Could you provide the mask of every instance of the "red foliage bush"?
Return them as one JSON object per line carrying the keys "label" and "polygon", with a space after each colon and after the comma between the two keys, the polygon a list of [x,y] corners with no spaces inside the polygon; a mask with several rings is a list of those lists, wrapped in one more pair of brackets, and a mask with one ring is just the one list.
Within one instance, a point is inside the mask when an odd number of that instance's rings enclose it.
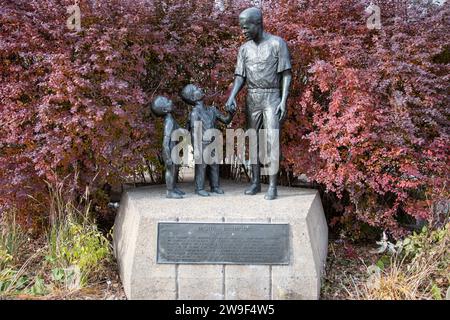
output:
{"label": "red foliage bush", "polygon": [[[380,1],[382,29],[367,29],[365,7],[360,1],[329,1],[313,2],[283,1],[276,7],[282,15],[273,18],[271,30],[282,30],[293,52],[296,74],[284,142],[286,161],[296,173],[306,172],[308,176],[338,196],[345,214],[338,220],[352,224],[354,219],[387,229],[398,235],[403,231],[398,224],[398,216],[402,214],[421,219],[431,219],[431,205],[448,180],[448,163],[449,49],[446,33],[450,22],[448,2],[442,7],[429,7],[410,6],[407,12],[394,12],[393,1]],[[438,59],[443,53],[447,55],[446,61]]]}
{"label": "red foliage bush", "polygon": [[[14,206],[29,216],[31,212],[42,213],[45,207],[37,207],[30,195],[45,203],[46,191],[44,182],[79,171],[80,175],[74,186],[84,190],[85,184],[96,188],[107,182],[122,181],[139,167],[144,159],[155,162],[160,136],[159,121],[154,121],[145,107],[156,92],[175,96],[185,83],[193,81],[206,87],[209,99],[218,105],[223,104],[232,79],[238,46],[242,43],[237,16],[246,1],[236,1],[222,13],[213,10],[214,2],[208,0],[188,1],[141,0],[81,1],[82,31],[68,31],[66,7],[73,1],[2,1],[0,10],[1,38],[0,42],[1,78],[0,101],[0,211]],[[416,218],[430,218],[430,204],[448,180],[448,60],[449,50],[446,35],[449,25],[449,5],[419,11],[410,6],[407,17],[394,14],[392,10],[381,4],[381,29],[369,30],[366,25],[367,16],[361,1],[351,0],[318,1],[266,0],[264,4],[266,30],[287,39],[292,54],[294,81],[283,136],[284,166],[297,174],[304,173],[338,196],[343,223],[356,219],[401,234],[397,220],[399,213]],[[234,126],[243,126],[244,119],[242,111],[234,121]],[[179,116],[185,117],[187,110],[179,109]]]}
{"label": "red foliage bush", "polygon": [[[73,187],[81,193],[87,184],[95,191],[105,183],[121,181],[133,174],[145,159],[156,162],[160,133],[146,106],[155,92],[175,95],[186,82],[193,80],[203,83],[211,83],[210,78],[217,77],[221,67],[233,65],[220,58],[234,47],[227,44],[232,35],[239,35],[237,23],[228,22],[232,16],[236,21],[236,13],[231,11],[218,17],[211,14],[212,6],[207,0],[189,7],[182,6],[183,1],[173,1],[169,7],[162,1],[144,1],[122,0],[80,2],[81,31],[77,32],[69,29],[66,22],[70,15],[65,9],[75,2],[53,0],[43,1],[15,0],[1,1],[0,14],[1,35],[0,144],[0,210],[16,207],[27,218],[32,213],[46,212],[46,183],[79,173]],[[97,191],[96,200],[102,195]]]}

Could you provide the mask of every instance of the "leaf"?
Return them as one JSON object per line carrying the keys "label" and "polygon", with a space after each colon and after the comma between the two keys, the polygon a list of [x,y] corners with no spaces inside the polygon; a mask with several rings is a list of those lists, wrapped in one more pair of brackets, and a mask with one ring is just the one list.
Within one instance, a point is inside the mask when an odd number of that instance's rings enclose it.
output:
{"label": "leaf", "polygon": [[37,276],[36,277],[33,285],[30,289],[30,293],[34,295],[43,295],[47,292],[43,277]]}
{"label": "leaf", "polygon": [[22,289],[28,284],[29,280],[27,276],[23,276],[19,277],[19,278],[15,284],[15,285],[17,289],[17,290],[21,290]]}
{"label": "leaf", "polygon": [[383,261],[381,260],[383,259],[379,259],[378,261],[377,259],[376,265],[380,270],[384,270],[385,266]]}
{"label": "leaf", "polygon": [[51,270],[52,274],[52,279],[55,281],[63,281],[65,277],[65,273],[64,269],[60,268],[55,268]]}
{"label": "leaf", "polygon": [[442,293],[440,289],[437,285],[433,283],[432,288],[431,286],[431,291],[432,295],[435,300],[442,300],[443,298]]}

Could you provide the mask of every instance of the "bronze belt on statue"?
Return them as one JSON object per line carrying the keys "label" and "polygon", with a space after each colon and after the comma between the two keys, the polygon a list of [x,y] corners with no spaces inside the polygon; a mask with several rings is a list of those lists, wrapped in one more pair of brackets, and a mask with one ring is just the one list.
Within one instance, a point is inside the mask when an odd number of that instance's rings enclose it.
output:
{"label": "bronze belt on statue", "polygon": [[280,92],[280,88],[248,88],[248,91],[251,92]]}

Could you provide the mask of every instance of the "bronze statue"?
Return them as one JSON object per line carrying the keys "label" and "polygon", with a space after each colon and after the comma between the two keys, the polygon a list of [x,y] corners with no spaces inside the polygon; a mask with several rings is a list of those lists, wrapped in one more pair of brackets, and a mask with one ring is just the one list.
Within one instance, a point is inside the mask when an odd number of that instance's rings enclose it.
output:
{"label": "bronze statue", "polygon": [[178,168],[179,166],[174,163],[171,157],[171,152],[176,143],[170,139],[173,131],[179,128],[178,124],[171,113],[173,110],[173,102],[167,98],[162,96],[157,96],[151,105],[151,111],[157,116],[164,117],[164,134],[163,141],[162,156],[165,166],[165,177],[167,189],[166,197],[178,199],[183,198],[184,192],[179,189],[176,185],[178,173]]}
{"label": "bronze statue", "polygon": [[[277,36],[264,32],[263,27],[263,19],[261,10],[257,8],[248,8],[241,13],[239,17],[240,26],[248,41],[241,46],[239,50],[235,72],[235,78],[232,90],[226,104],[227,111],[234,112],[236,108],[235,98],[246,83],[248,90],[246,105],[247,127],[257,130],[263,129],[269,129],[268,134],[269,147],[275,143],[279,146],[279,134],[274,135],[270,133],[280,129],[280,125],[286,114],[286,108],[290,85],[292,77],[290,56],[286,42]],[[251,164],[252,172],[251,186],[244,192],[248,195],[253,195],[261,191],[260,176],[260,160],[255,164]],[[268,201],[277,198],[277,182],[278,174],[271,174],[269,178],[269,188],[265,196]],[[258,148],[261,146],[258,137]]]}
{"label": "bronze statue", "polygon": [[[219,121],[225,124],[229,124],[231,122],[233,114],[229,110],[228,115],[224,115],[214,107],[205,107],[203,100],[205,95],[202,89],[195,85],[189,84],[182,89],[181,96],[185,102],[193,107],[189,117],[188,126],[188,130],[191,131],[192,141],[193,147],[202,150],[213,141],[205,137],[205,131],[216,128],[216,122]],[[203,154],[201,154],[200,164],[196,160],[195,167],[195,193],[201,196],[207,196],[211,195],[205,190],[205,180],[207,169],[210,185],[211,193],[222,194],[225,192],[220,188],[219,179],[219,164],[217,163],[207,164],[203,158]],[[197,141],[198,139],[193,132],[197,121],[201,126],[201,141]]]}

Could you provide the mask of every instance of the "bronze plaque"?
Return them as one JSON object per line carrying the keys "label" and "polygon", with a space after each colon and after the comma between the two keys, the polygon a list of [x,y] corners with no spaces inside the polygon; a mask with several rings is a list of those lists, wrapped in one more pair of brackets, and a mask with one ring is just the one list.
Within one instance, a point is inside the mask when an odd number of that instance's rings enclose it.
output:
{"label": "bronze plaque", "polygon": [[180,223],[160,222],[158,228],[157,263],[174,264],[259,264],[266,265],[289,264],[289,224],[254,224],[232,223]]}

